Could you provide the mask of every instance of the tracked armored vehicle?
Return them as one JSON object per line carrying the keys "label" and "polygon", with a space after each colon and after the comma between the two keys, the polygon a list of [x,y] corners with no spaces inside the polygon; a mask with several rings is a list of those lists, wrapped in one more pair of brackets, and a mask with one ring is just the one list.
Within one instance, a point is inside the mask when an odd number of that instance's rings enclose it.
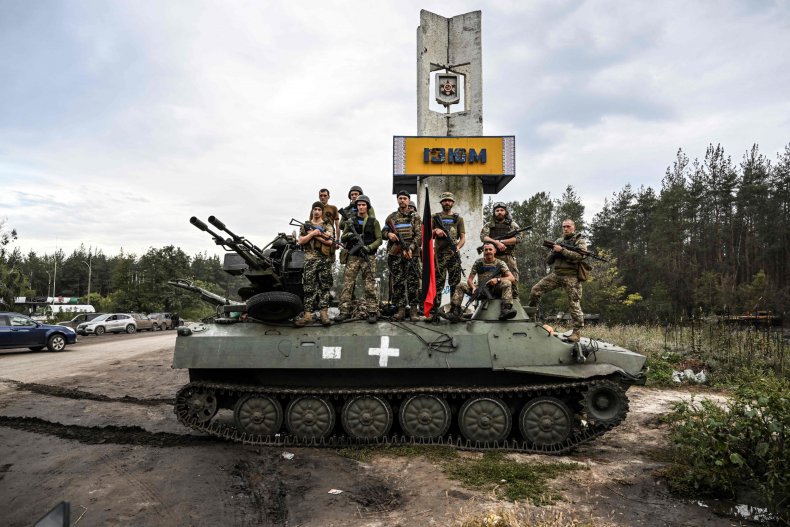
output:
{"label": "tracked armored vehicle", "polygon": [[[594,439],[623,421],[629,408],[626,391],[631,384],[643,384],[645,357],[612,344],[584,339],[575,344],[531,319],[519,305],[515,320],[499,321],[500,301],[482,302],[471,317],[460,324],[382,321],[372,324],[352,320],[329,327],[315,326],[295,327],[286,319],[295,315],[297,293],[292,286],[298,273],[299,247],[287,238],[275,251],[259,249],[229,231],[213,217],[208,221],[231,235],[228,239],[210,231],[216,242],[235,252],[224,259],[227,272],[246,274],[252,286],[239,293],[247,302],[237,305],[210,293],[201,297],[217,305],[218,315],[179,329],[172,367],[188,369],[190,382],[176,394],[175,412],[182,424],[205,433],[243,443],[268,445],[343,446],[362,444],[434,444],[481,450],[492,449],[559,454]],[[205,225],[193,218],[192,223],[204,230]],[[285,298],[286,307],[277,304]]]}

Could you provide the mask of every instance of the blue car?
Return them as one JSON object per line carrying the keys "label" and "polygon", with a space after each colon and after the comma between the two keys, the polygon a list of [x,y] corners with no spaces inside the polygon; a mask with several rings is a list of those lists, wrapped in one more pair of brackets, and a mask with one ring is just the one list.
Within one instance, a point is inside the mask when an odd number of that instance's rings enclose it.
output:
{"label": "blue car", "polygon": [[39,351],[46,347],[52,352],[63,351],[67,344],[75,344],[77,337],[76,333],[72,328],[55,325],[48,325],[37,322],[22,314],[11,312],[0,312],[0,349],[17,348],[28,348],[33,351]]}

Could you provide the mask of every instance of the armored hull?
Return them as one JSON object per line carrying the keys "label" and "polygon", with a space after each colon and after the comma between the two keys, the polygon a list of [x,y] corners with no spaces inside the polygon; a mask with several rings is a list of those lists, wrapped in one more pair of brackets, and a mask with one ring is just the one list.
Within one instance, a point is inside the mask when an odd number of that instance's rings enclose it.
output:
{"label": "armored hull", "polygon": [[612,344],[584,339],[574,344],[530,319],[520,306],[515,320],[499,321],[499,300],[478,309],[471,319],[459,324],[381,321],[371,325],[364,321],[350,321],[328,327],[310,326],[299,328],[283,323],[223,319],[179,329],[172,367],[189,370],[190,381],[176,396],[175,412],[183,424],[209,434],[249,444],[335,446],[376,443],[399,444],[447,444],[470,449],[500,449],[529,452],[562,453],[597,437],[623,421],[628,410],[627,388],[644,382],[645,357]]}

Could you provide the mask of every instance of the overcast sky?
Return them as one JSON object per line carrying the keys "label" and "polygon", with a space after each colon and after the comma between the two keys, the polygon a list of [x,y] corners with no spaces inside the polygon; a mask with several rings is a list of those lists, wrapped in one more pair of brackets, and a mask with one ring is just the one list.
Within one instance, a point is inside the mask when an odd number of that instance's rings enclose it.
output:
{"label": "overcast sky", "polygon": [[334,204],[345,205],[348,187],[359,183],[380,211],[392,210],[392,135],[416,135],[416,32],[421,8],[447,17],[482,9],[485,135],[516,135],[517,176],[498,197],[521,201],[543,190],[558,198],[566,185],[573,185],[587,207],[588,219],[601,208],[604,199],[627,184],[657,187],[680,147],[692,158],[703,157],[708,143],[720,143],[737,163],[754,142],[772,160],[790,141],[790,1],[762,1],[462,1],[138,2],[0,0],[0,218],[18,231],[21,249],[51,253],[58,247],[69,253],[84,243],[111,255],[173,244],[190,253],[216,250],[209,237],[188,224],[189,217],[214,215],[261,247],[280,231],[291,232],[290,217],[305,219],[320,187],[330,187]]}

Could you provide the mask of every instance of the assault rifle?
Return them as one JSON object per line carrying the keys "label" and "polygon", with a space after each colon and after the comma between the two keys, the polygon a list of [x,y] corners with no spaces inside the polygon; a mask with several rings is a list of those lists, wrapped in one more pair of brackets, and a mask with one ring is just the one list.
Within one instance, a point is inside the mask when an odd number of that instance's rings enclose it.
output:
{"label": "assault rifle", "polygon": [[[491,238],[494,240],[499,241],[511,238],[517,235],[522,232],[525,232],[532,229],[532,225],[516,230],[509,231],[509,232],[501,236]],[[482,253],[484,245],[482,245],[477,247],[478,254]]]}
{"label": "assault rifle", "polygon": [[360,256],[370,265],[370,260],[367,252],[362,250],[365,244],[361,234],[357,232],[353,223],[353,219],[346,222],[349,228],[349,232],[353,235],[353,239],[356,243],[349,249],[348,244],[344,247],[348,252],[348,256]]}
{"label": "assault rifle", "polygon": [[458,262],[459,266],[461,270],[462,276],[466,277],[466,274],[463,268],[463,263],[457,245],[454,241],[448,229],[441,220],[440,217],[438,221],[435,215],[432,219],[432,224],[438,228],[443,231],[446,237],[449,242],[449,246],[453,252],[453,256]]}
{"label": "assault rifle", "polygon": [[542,244],[545,248],[553,249],[553,245],[558,245],[563,248],[577,253],[583,256],[592,258],[604,262],[608,262],[608,260],[600,256],[593,253],[593,252],[582,249],[573,245],[562,242],[556,242],[548,240],[544,240]]}
{"label": "assault rifle", "polygon": [[489,285],[488,286],[488,281],[501,275],[501,269],[499,268],[482,283],[478,283],[478,287],[473,292],[462,311],[465,312],[471,303],[482,299],[485,303],[483,309],[487,309],[487,301],[495,299]]}
{"label": "assault rifle", "polygon": [[331,237],[326,234],[325,230],[318,226],[312,225],[308,225],[296,219],[292,218],[289,223],[289,225],[294,226],[306,227],[309,230],[318,230],[320,233],[320,237],[328,241],[332,241],[336,247],[344,248],[343,244]]}

